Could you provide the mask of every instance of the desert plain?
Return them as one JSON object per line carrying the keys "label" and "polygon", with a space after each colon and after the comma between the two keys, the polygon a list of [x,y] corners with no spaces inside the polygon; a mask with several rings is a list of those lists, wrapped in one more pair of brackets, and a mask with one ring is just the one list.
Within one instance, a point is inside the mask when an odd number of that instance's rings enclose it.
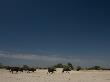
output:
{"label": "desert plain", "polygon": [[33,73],[34,72],[30,73],[25,72],[21,73],[19,71],[16,75],[16,73],[13,74],[9,72],[10,71],[4,69],[0,69],[0,82],[110,82],[110,71],[100,71],[102,70],[98,71],[94,70],[89,71],[85,70],[77,71],[71,71],[69,75],[69,73],[62,73],[61,70],[57,70],[54,74],[47,74],[47,70],[37,70]]}

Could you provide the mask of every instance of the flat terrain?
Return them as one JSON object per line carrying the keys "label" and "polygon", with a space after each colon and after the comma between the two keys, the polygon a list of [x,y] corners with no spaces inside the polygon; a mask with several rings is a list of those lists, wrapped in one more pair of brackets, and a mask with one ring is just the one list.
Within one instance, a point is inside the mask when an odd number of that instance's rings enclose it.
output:
{"label": "flat terrain", "polygon": [[71,71],[70,74],[66,73],[63,73],[62,75],[61,71],[54,72],[56,73],[54,74],[47,74],[47,70],[37,70],[36,72],[32,73],[25,73],[27,72],[20,73],[20,72],[17,74],[12,74],[8,71],[6,70],[0,69],[0,82],[110,82],[110,71]]}

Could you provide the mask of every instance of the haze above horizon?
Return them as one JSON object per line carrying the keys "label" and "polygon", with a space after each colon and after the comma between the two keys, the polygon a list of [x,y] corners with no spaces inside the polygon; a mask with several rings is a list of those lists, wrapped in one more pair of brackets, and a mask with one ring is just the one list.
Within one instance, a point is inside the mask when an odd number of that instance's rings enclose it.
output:
{"label": "haze above horizon", "polygon": [[50,65],[54,63],[63,62],[72,62],[73,64],[80,65],[88,66],[91,65],[97,65],[110,66],[109,59],[110,61],[110,7],[110,1],[106,0],[53,0],[3,0],[5,1],[0,1],[0,62],[7,64],[28,64],[37,65],[41,63],[43,67],[43,65]]}

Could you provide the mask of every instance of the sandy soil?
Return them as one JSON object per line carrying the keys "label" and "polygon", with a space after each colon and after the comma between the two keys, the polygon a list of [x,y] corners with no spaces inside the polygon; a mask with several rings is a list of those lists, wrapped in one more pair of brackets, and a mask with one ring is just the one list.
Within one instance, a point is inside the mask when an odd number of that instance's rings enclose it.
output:
{"label": "sandy soil", "polygon": [[8,71],[6,70],[0,69],[0,82],[110,82],[110,71],[82,71],[76,72],[78,71],[71,71],[70,74],[66,73],[63,73],[62,75],[61,71],[54,72],[56,73],[54,74],[47,74],[47,70],[38,70],[34,73],[25,73],[27,72],[20,73],[20,72],[17,74],[12,74]]}

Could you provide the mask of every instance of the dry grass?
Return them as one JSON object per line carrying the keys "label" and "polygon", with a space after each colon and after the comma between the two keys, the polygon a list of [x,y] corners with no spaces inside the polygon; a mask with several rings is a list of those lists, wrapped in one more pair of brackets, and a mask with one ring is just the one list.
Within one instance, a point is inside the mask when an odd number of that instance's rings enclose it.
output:
{"label": "dry grass", "polygon": [[110,82],[110,71],[71,71],[70,74],[66,73],[63,73],[62,75],[61,70],[59,70],[54,74],[50,75],[52,74],[47,74],[47,70],[39,70],[38,72],[38,70],[34,73],[29,73],[23,72],[25,73],[12,74],[8,72],[10,71],[4,70],[0,70],[0,82]]}

